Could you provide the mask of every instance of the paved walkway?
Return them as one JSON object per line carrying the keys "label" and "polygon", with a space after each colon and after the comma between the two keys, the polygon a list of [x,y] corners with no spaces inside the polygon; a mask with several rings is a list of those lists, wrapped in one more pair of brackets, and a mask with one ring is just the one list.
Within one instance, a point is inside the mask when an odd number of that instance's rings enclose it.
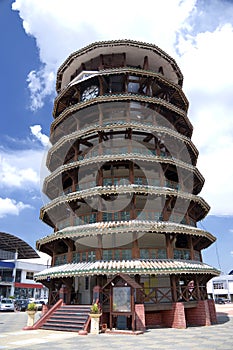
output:
{"label": "paved walkway", "polygon": [[41,330],[25,331],[21,330],[16,332],[0,332],[0,349],[11,350],[11,349],[26,350],[61,350],[76,349],[89,350],[93,348],[96,350],[112,350],[116,349],[129,350],[148,350],[146,349],[160,350],[164,349],[169,350],[186,350],[190,349],[195,350],[219,349],[224,350],[233,350],[233,305],[230,306],[223,305],[217,306],[218,318],[218,324],[206,327],[190,327],[186,329],[178,329],[166,328],[149,330],[141,335],[117,335],[105,334],[81,336],[76,333]]}

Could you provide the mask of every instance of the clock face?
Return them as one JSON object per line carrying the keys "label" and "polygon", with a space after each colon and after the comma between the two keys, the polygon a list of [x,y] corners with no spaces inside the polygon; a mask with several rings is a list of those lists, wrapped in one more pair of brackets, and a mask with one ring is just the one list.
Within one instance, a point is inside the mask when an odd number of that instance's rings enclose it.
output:
{"label": "clock face", "polygon": [[94,85],[91,86],[85,89],[82,95],[81,99],[82,101],[86,101],[97,96],[98,96],[99,92],[99,90],[98,86]]}

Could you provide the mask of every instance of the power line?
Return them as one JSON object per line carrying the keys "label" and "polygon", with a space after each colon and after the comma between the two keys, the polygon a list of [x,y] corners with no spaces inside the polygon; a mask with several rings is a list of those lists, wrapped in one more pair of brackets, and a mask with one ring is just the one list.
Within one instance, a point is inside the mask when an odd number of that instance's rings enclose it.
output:
{"label": "power line", "polygon": [[[220,258],[218,248],[217,239],[215,242],[215,247],[217,259],[219,270],[222,271],[220,260]],[[207,231],[207,230],[202,223],[202,222],[199,221],[200,226],[206,231]]]}

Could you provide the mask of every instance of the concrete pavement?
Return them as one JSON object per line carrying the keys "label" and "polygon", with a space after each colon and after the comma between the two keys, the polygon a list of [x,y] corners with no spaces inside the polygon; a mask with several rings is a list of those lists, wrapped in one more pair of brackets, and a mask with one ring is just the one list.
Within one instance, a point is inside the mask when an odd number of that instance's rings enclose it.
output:
{"label": "concrete pavement", "polygon": [[81,336],[76,333],[41,330],[23,331],[22,329],[10,332],[2,331],[2,319],[0,314],[0,349],[11,350],[11,349],[26,350],[58,350],[77,349],[88,350],[92,348],[96,350],[118,349],[131,350],[145,350],[149,349],[158,350],[167,349],[178,350],[205,350],[210,349],[233,350],[233,338],[232,334],[233,328],[233,304],[217,305],[218,324],[206,327],[189,327],[186,329],[161,328],[150,330],[141,335],[119,335],[105,334]]}

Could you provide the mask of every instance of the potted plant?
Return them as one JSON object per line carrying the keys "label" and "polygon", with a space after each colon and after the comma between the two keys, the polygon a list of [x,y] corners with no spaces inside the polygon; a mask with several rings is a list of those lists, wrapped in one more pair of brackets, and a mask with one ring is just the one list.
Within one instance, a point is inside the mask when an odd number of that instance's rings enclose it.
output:
{"label": "potted plant", "polygon": [[32,302],[30,303],[28,303],[27,310],[28,311],[35,311],[36,312],[37,311],[37,307],[36,303]]}
{"label": "potted plant", "polygon": [[99,330],[100,316],[102,315],[100,307],[98,303],[93,303],[90,310],[91,324],[91,328],[90,333],[93,334],[99,334]]}
{"label": "potted plant", "polygon": [[35,314],[37,311],[37,305],[33,302],[32,302],[28,304],[26,312],[27,312],[28,316],[27,326],[30,327],[32,327],[34,324]]}
{"label": "potted plant", "polygon": [[101,311],[99,306],[98,303],[93,303],[95,304],[92,304],[90,312],[90,314],[101,314]]}

